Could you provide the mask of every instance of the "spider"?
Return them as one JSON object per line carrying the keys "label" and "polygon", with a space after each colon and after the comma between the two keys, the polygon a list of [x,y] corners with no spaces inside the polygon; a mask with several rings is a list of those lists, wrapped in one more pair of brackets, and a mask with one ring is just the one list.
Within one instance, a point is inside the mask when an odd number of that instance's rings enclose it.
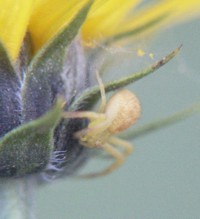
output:
{"label": "spider", "polygon": [[[115,162],[102,171],[94,173],[90,173],[82,176],[88,178],[102,176],[110,173],[117,168],[122,165],[125,159],[132,151],[132,145],[128,142],[117,137],[115,135],[125,130],[135,123],[139,117],[141,113],[141,109],[139,101],[137,97],[130,91],[126,89],[121,90],[116,93],[106,102],[106,98],[104,86],[102,81],[97,71],[96,73],[97,79],[99,84],[101,96],[101,103],[98,109],[98,112],[86,111],[68,112],[64,112],[63,118],[87,118],[89,122],[87,127],[75,133],[73,137],[77,138],[82,145],[89,148],[100,148],[110,155],[115,158]],[[119,150],[118,147],[122,147],[123,151]]]}

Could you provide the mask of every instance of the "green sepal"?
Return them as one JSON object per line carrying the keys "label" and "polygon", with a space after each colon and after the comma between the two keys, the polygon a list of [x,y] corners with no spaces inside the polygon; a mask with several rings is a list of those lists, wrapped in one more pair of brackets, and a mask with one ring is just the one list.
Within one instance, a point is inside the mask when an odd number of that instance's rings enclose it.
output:
{"label": "green sepal", "polygon": [[50,155],[53,149],[53,133],[56,126],[60,120],[62,115],[64,100],[59,99],[53,108],[43,116],[37,119],[20,126],[10,132],[3,137],[0,142],[0,176],[6,177],[10,177],[12,176],[17,177],[22,176],[40,171],[46,166],[49,161]]}
{"label": "green sepal", "polygon": [[2,43],[0,41],[0,137],[2,136],[20,124],[19,111],[20,113],[20,103],[18,95],[19,95],[20,89],[20,82],[18,77],[12,65],[12,63],[7,52],[4,47]]}
{"label": "green sepal", "polygon": [[[113,91],[130,84],[154,72],[171,60],[179,51],[182,46],[181,46],[176,49],[163,58],[152,65],[139,72],[136,72],[120,79],[106,83],[104,86],[106,92]],[[71,104],[70,110],[76,110],[80,104],[84,102],[86,107],[87,103],[90,105],[92,101],[96,101],[97,98],[100,97],[100,90],[99,86],[94,86],[94,87],[87,89],[83,94],[76,98],[76,99],[72,105]]]}
{"label": "green sepal", "polygon": [[0,69],[6,70],[8,74],[10,74],[14,77],[15,77],[15,73],[14,69],[12,65],[12,63],[7,51],[6,50],[3,45],[1,41],[0,42]]}
{"label": "green sepal", "polygon": [[52,103],[57,95],[64,95],[61,74],[63,70],[67,49],[73,40],[77,35],[80,28],[84,22],[86,18],[92,4],[94,0],[89,0],[87,4],[81,9],[73,19],[69,25],[64,28],[60,33],[46,44],[36,55],[31,62],[27,71],[24,83],[22,90],[22,116],[25,121],[29,121],[38,117],[42,115],[51,108]]}

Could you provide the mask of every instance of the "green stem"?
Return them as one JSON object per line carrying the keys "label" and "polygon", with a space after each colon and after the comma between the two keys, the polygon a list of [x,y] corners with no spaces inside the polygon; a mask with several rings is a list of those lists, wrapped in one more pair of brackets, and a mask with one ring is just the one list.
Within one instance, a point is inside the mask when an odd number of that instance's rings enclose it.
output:
{"label": "green stem", "polygon": [[33,189],[35,188],[35,184],[32,180],[34,179],[30,178],[15,179],[9,178],[11,179],[0,179],[0,218],[3,219],[33,219],[35,218],[33,208],[33,201],[34,197],[33,196]]}
{"label": "green stem", "polygon": [[121,135],[125,138],[133,139],[147,135],[147,134],[155,131],[168,126],[176,123],[188,118],[196,113],[199,113],[200,111],[200,103],[197,103],[183,110],[173,114],[165,118],[156,120],[154,121],[139,127],[138,128],[134,130],[130,130],[123,134]]}

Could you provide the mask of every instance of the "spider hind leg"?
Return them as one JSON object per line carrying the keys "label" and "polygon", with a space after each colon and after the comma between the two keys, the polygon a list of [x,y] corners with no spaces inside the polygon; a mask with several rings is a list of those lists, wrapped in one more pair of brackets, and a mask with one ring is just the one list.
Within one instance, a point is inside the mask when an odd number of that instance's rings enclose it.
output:
{"label": "spider hind leg", "polygon": [[105,143],[102,147],[108,154],[115,158],[115,162],[113,163],[105,169],[99,172],[86,174],[82,175],[78,175],[77,177],[80,178],[93,178],[103,176],[108,174],[112,172],[116,169],[122,165],[126,157],[124,154],[119,151],[114,147],[108,143]]}

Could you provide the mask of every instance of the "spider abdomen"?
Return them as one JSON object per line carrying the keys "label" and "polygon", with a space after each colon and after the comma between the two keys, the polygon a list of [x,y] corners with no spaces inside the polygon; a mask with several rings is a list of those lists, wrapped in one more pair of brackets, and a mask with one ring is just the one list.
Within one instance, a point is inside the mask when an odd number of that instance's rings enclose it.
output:
{"label": "spider abdomen", "polygon": [[118,133],[125,130],[135,123],[139,117],[141,113],[141,108],[140,103],[138,99],[131,91],[125,89],[118,92],[111,97],[108,102],[105,111],[106,116],[110,119],[112,123],[111,124],[108,130],[109,130],[110,133]]}

